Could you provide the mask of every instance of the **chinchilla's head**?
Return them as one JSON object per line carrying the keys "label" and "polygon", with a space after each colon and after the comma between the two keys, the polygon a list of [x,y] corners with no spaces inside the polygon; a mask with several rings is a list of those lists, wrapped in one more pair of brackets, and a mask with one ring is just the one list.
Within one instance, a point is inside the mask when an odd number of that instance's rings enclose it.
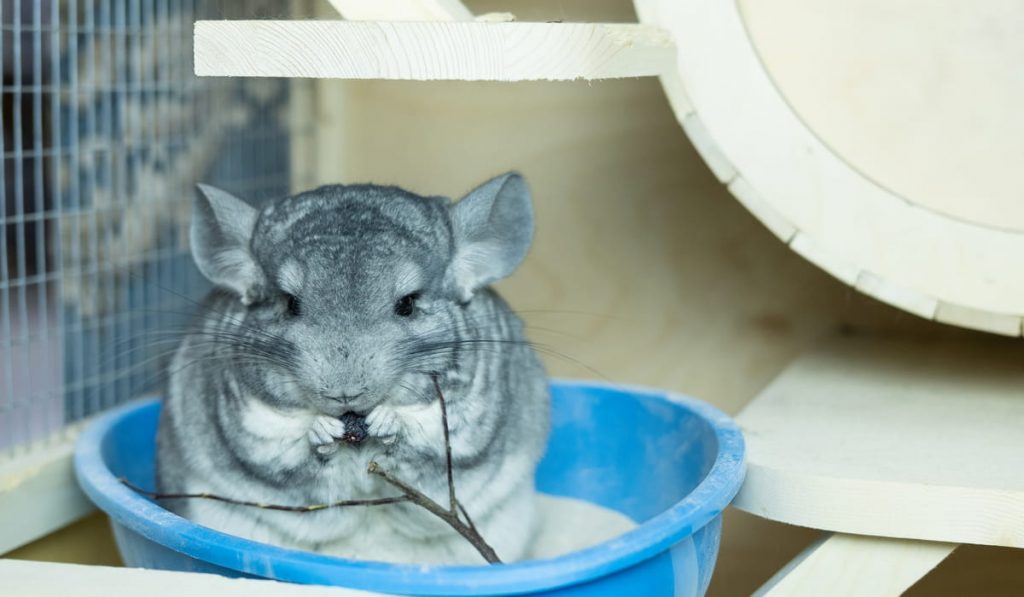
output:
{"label": "chinchilla's head", "polygon": [[509,173],[485,182],[455,204],[446,198],[419,196],[396,187],[369,185],[327,186],[267,203],[260,210],[219,189],[202,185],[194,207],[191,234],[192,253],[200,270],[213,283],[231,293],[245,310],[233,334],[249,340],[235,343],[234,350],[251,351],[271,392],[286,402],[300,401],[326,413],[366,412],[411,378],[443,371],[451,351],[437,349],[457,346],[456,313],[487,285],[510,274],[525,257],[533,235],[533,217],[528,188],[520,175]]}

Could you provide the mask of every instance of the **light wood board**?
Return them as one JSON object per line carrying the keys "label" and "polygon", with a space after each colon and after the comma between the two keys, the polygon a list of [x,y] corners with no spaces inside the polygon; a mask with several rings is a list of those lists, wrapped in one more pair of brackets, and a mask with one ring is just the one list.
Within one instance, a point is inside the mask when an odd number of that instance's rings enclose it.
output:
{"label": "light wood board", "polygon": [[78,486],[74,478],[72,458],[75,441],[80,425],[43,443],[0,458],[0,554],[6,553],[67,525],[91,513],[95,508]]}
{"label": "light wood board", "polygon": [[[799,0],[752,2],[708,0],[636,0],[642,22],[670,29],[678,48],[678,73],[662,80],[693,143],[738,198],[784,242],[800,240],[799,253],[856,289],[922,317],[1005,335],[1020,336],[1024,301],[1024,268],[1017,267],[1017,256],[1024,253],[1024,210],[1020,197],[1020,178],[1008,164],[1024,163],[1024,118],[1012,107],[1024,101],[1024,84],[1018,62],[1021,38],[1011,24],[1024,20],[1024,4],[1000,1],[983,7],[944,0],[922,24],[923,1],[890,9],[890,3],[803,2]],[[874,131],[857,130],[858,118],[874,118]],[[856,107],[860,92],[867,93],[878,106]],[[797,112],[786,92],[791,86],[802,112]],[[809,75],[829,71],[826,85]],[[762,41],[764,55],[755,47],[750,30]],[[952,113],[959,117],[954,126],[943,126]],[[892,182],[907,170],[906,185]],[[981,86],[996,73],[999,81]],[[802,33],[819,26],[824,32]]]}
{"label": "light wood board", "polygon": [[828,595],[832,597],[898,597],[945,559],[957,546],[953,544],[837,534],[830,534],[811,546],[755,593],[754,597],[795,597]]}
{"label": "light wood board", "polygon": [[1024,434],[1020,431],[1024,415],[1024,357],[1019,349],[974,342],[934,342],[884,339],[861,336],[839,336],[797,360],[740,413],[738,420],[748,442],[748,475],[734,505],[756,515],[787,523],[838,532],[947,542],[1024,548]]}
{"label": "light wood board", "polygon": [[5,595],[24,597],[109,597],[113,595],[145,595],[149,597],[210,596],[227,597],[383,597],[383,594],[335,587],[301,585],[263,580],[228,578],[216,575],[114,567],[48,563],[0,559],[0,583]]}
{"label": "light wood board", "polygon": [[355,79],[438,80],[478,80],[501,81],[600,79],[657,75],[670,69],[674,61],[673,43],[665,31],[656,27],[622,24],[482,22],[401,22],[287,21],[262,20],[258,21],[198,21],[194,27],[195,74],[204,76],[293,77]]}

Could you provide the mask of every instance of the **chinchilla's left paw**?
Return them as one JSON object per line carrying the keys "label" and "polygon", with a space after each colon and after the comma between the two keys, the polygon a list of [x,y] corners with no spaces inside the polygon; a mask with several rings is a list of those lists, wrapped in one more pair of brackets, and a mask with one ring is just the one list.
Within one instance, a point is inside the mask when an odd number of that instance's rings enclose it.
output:
{"label": "chinchilla's left paw", "polygon": [[402,430],[402,421],[396,409],[390,406],[381,404],[375,407],[366,417],[366,422],[368,426],[367,431],[370,436],[377,438],[386,445],[394,444],[397,440]]}

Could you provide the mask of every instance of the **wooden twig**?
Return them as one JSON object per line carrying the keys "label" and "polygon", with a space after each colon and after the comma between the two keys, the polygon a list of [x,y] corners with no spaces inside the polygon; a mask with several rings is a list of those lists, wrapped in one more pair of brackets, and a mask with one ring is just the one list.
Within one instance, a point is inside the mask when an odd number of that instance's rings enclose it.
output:
{"label": "wooden twig", "polygon": [[478,532],[473,522],[468,513],[461,503],[457,502],[458,507],[466,521],[471,530],[475,532]]}
{"label": "wooden twig", "polygon": [[368,472],[378,476],[401,491],[408,497],[409,501],[423,508],[445,522],[472,544],[489,564],[502,563],[496,553],[476,531],[469,524],[465,523],[452,511],[446,509],[430,498],[416,489],[398,479],[382,468],[375,462],[370,462]]}
{"label": "wooden twig", "polygon": [[[502,562],[494,550],[479,533],[464,507],[458,502],[454,483],[449,425],[445,397],[435,374],[432,379],[438,398],[442,419],[443,436],[445,445],[446,465],[449,499],[449,508],[445,508],[421,492],[393,476],[374,461],[369,462],[368,472],[378,476],[401,491],[413,503],[423,508],[445,522],[472,544],[488,563],[494,564]],[[460,511],[465,518],[465,522],[458,517]]]}
{"label": "wooden twig", "polygon": [[138,493],[157,500],[170,499],[207,499],[241,506],[254,507],[262,509],[291,512],[304,513],[342,507],[359,506],[373,506],[386,505],[410,501],[409,497],[405,495],[383,498],[359,500],[344,500],[328,504],[319,504],[295,506],[272,504],[239,500],[205,492],[199,493],[161,493],[148,491],[133,484],[124,478],[118,478],[121,483]]}
{"label": "wooden twig", "polygon": [[446,403],[443,393],[440,387],[437,375],[432,375],[432,381],[438,397],[442,420],[442,426],[446,457],[446,463],[447,481],[449,493],[449,511],[454,514],[456,510],[457,501],[453,476],[453,470],[450,437],[450,429],[448,421]]}

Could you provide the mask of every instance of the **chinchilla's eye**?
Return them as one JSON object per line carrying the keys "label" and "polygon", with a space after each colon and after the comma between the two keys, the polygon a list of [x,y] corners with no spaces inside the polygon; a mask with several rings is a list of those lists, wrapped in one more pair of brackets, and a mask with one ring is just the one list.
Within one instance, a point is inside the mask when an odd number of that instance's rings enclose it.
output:
{"label": "chinchilla's eye", "polygon": [[297,317],[301,315],[302,309],[301,300],[296,295],[286,294],[287,302],[287,312],[292,317]]}
{"label": "chinchilla's eye", "polygon": [[420,292],[415,292],[404,296],[397,301],[394,308],[395,314],[402,317],[408,317],[412,315],[415,309],[416,302],[420,295]]}

